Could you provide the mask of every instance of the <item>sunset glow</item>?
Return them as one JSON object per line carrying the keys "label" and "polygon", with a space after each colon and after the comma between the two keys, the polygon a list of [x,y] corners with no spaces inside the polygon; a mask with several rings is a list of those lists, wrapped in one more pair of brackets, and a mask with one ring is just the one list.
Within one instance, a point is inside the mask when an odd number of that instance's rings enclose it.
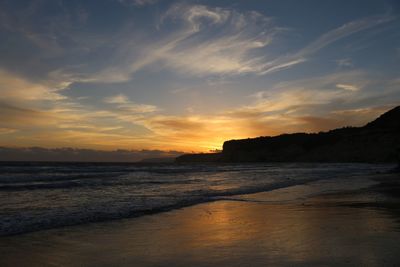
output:
{"label": "sunset glow", "polygon": [[221,148],[225,140],[299,132],[316,132],[344,126],[360,126],[399,103],[400,98],[399,60],[400,56],[398,5],[397,1],[367,1],[361,5],[356,1],[351,1],[344,7],[315,1],[312,9],[305,10],[300,2],[289,1],[290,11],[282,12],[281,6],[274,2],[240,1],[234,6],[223,1],[141,1],[115,0],[98,3],[82,1],[32,1],[26,5],[19,1],[2,1],[0,8],[1,27],[0,66],[0,146],[15,147],[70,147],[108,150],[123,149],[149,149],[205,152]]}

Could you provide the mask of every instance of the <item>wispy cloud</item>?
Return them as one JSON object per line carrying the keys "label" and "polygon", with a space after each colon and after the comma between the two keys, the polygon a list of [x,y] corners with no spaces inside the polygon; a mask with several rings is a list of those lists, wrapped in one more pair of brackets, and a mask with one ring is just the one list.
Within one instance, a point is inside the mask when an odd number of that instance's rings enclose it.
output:
{"label": "wispy cloud", "polygon": [[[194,144],[201,148],[218,148],[221,143],[228,139],[254,137],[262,135],[274,135],[287,132],[314,132],[346,126],[361,126],[394,105],[388,105],[364,103],[365,92],[354,90],[356,84],[361,88],[372,86],[374,81],[369,80],[370,74],[358,71],[350,72],[343,72],[312,78],[279,83],[271,87],[252,95],[250,103],[239,107],[227,109],[210,114],[190,114],[178,116],[158,115],[139,119],[135,122],[143,125],[154,133],[154,139],[161,138],[168,139],[178,145],[187,146]],[[354,110],[348,107],[360,107]],[[339,85],[343,85],[341,89]]]}
{"label": "wispy cloud", "polygon": [[322,76],[277,83],[273,86],[263,91],[260,91],[252,95],[255,100],[251,106],[241,108],[240,111],[248,111],[255,110],[260,113],[273,112],[301,114],[301,109],[305,109],[309,107],[313,107],[312,111],[317,112],[314,108],[324,106],[331,110],[330,103],[347,103],[350,101],[355,101],[366,94],[360,94],[360,89],[370,86],[372,81],[364,71],[355,71],[339,72]]}
{"label": "wispy cloud", "polygon": [[58,84],[49,85],[49,84],[30,81],[7,71],[0,69],[0,90],[1,92],[0,99],[21,101],[22,100],[59,100],[67,98],[60,94],[59,90],[62,85]]}
{"label": "wispy cloud", "polygon": [[[278,83],[263,91],[258,92],[252,95],[253,103],[226,111],[222,114],[231,118],[252,120],[254,122],[265,122],[264,129],[266,134],[272,131],[265,126],[272,125],[274,129],[287,132],[303,131],[310,132],[325,130],[346,126],[361,126],[397,104],[398,99],[396,91],[396,79],[384,80],[367,72],[357,71],[346,71],[323,76]],[[379,91],[375,91],[376,86],[383,89]]]}
{"label": "wispy cloud", "polygon": [[117,95],[104,98],[104,102],[107,103],[112,104],[116,104],[116,107],[121,110],[134,113],[149,113],[154,112],[159,110],[156,106],[152,105],[144,104],[140,104],[130,101],[128,97],[122,94]]}
{"label": "wispy cloud", "polygon": [[124,104],[129,103],[129,98],[122,94],[117,94],[119,95],[111,96],[104,98],[104,102],[106,103],[117,104]]}
{"label": "wispy cloud", "polygon": [[[301,29],[286,29],[281,18],[275,19],[254,11],[238,10],[239,4],[222,7],[202,5],[192,1],[169,5],[170,1],[151,7],[156,0],[117,0],[103,2],[111,5],[120,17],[103,29],[96,19],[101,13],[94,9],[81,10],[72,4],[56,1],[36,1],[16,12],[5,2],[0,4],[0,28],[11,42],[22,40],[15,51],[6,43],[0,66],[0,145],[14,144],[23,145],[74,146],[114,149],[120,147],[159,149],[177,148],[184,151],[217,148],[227,139],[279,134],[285,132],[325,130],[346,125],[361,125],[398,102],[399,81],[383,71],[376,77],[367,64],[363,70],[355,70],[363,64],[358,54],[322,55],[325,48],[347,38],[368,30],[362,43],[376,35],[373,31],[385,27],[378,27],[395,19],[390,15],[374,16],[356,20],[330,30],[323,27],[315,27],[320,33],[299,46],[298,42],[290,43],[286,38],[296,38]],[[309,69],[295,73],[289,78],[302,77],[288,82],[283,76],[259,77],[295,67],[315,58],[334,63],[333,59],[338,59],[332,73],[327,67],[317,71],[319,61]],[[161,16],[159,17],[130,16],[143,11]],[[149,102],[143,103],[135,94],[138,90]],[[84,7],[92,7],[89,3],[80,3]],[[197,101],[188,101],[188,95]],[[50,14],[45,13],[49,9],[55,10]],[[223,94],[213,93],[214,88]],[[211,103],[202,104],[212,98]],[[240,96],[234,94],[240,90]],[[121,6],[118,2],[129,6]]]}
{"label": "wispy cloud", "polygon": [[367,29],[372,28],[381,24],[389,22],[395,19],[395,17],[388,15],[383,15],[379,16],[373,16],[349,22],[339,27],[327,32],[323,34],[315,40],[297,52],[291,55],[284,56],[278,57],[272,61],[265,64],[259,74],[266,74],[280,70],[286,69],[301,63],[305,62],[310,56],[335,42],[359,32]]}
{"label": "wispy cloud", "polygon": [[354,66],[353,61],[349,58],[342,58],[344,59],[339,59],[335,61],[339,68],[340,67],[352,67]]}
{"label": "wispy cloud", "polygon": [[[60,146],[69,146],[73,145],[109,149],[123,146],[142,147],[150,149],[178,149],[182,151],[206,151],[220,147],[225,140],[236,138],[243,138],[302,131],[312,132],[350,125],[362,125],[391,107],[387,99],[391,100],[399,83],[396,79],[380,82],[385,91],[370,91],[369,87],[375,87],[377,79],[373,79],[371,73],[352,71],[311,78],[278,83],[251,96],[248,103],[241,106],[201,114],[197,113],[187,113],[179,115],[168,115],[167,113],[155,112],[155,106],[134,103],[122,93],[102,99],[106,103],[100,107],[73,104],[63,101],[53,108],[40,110],[21,108],[0,103],[0,128],[17,130],[12,133],[22,146],[33,141],[38,145],[49,143]],[[336,85],[355,86],[363,90],[350,90]],[[35,134],[25,135],[25,129],[34,129]],[[377,100],[383,95],[388,95],[384,101]]]}
{"label": "wispy cloud", "polygon": [[[391,15],[374,16],[352,21],[325,33],[304,47],[293,53],[282,51],[280,53],[269,51],[269,47],[277,41],[287,29],[277,24],[276,20],[255,11],[241,11],[234,8],[225,8],[194,4],[180,3],[171,5],[169,9],[163,13],[155,26],[159,30],[155,32],[150,28],[142,32],[130,21],[114,36],[106,36],[98,35],[87,37],[75,33],[71,17],[77,16],[81,13],[80,9],[60,12],[59,17],[50,27],[43,29],[33,28],[32,18],[25,20],[21,19],[22,23],[2,13],[5,18],[7,29],[16,29],[43,50],[41,56],[53,58],[63,56],[67,56],[66,51],[84,55],[111,47],[116,51],[104,56],[112,58],[111,63],[100,66],[90,66],[57,70],[49,72],[46,80],[56,81],[60,87],[66,88],[75,83],[114,83],[130,81],[138,71],[149,69],[166,69],[190,75],[201,76],[226,76],[241,75],[250,73],[264,75],[288,69],[307,61],[311,56],[330,44],[359,32],[393,20]],[[156,0],[118,0],[119,2],[139,6],[154,4]],[[59,41],[65,39],[74,45],[72,50]],[[136,37],[140,35],[143,42]],[[38,30],[44,31],[38,35]],[[116,38],[121,41],[113,42]]]}
{"label": "wispy cloud", "polygon": [[[290,68],[307,61],[312,55],[335,42],[359,32],[391,21],[395,18],[388,15],[374,16],[352,21],[325,33],[312,42],[296,52],[291,54],[271,55],[268,51],[268,46],[276,40],[285,29],[276,25],[273,19],[254,11],[246,12],[240,12],[231,8],[220,8],[201,5],[175,4],[161,17],[158,27],[161,32],[166,23],[170,29],[172,23],[174,30],[170,31],[167,36],[157,41],[152,45],[141,48],[140,57],[133,56],[131,64],[122,68],[117,66],[105,69],[92,80],[128,81],[135,72],[151,66],[158,68],[163,67],[187,74],[199,76],[212,75],[239,75],[249,73],[264,75]],[[350,65],[349,61],[341,61],[342,64]]]}
{"label": "wispy cloud", "polygon": [[347,23],[343,25],[324,34],[301,50],[297,53],[302,56],[307,55],[314,53],[331,44],[339,40],[361,31],[377,26],[381,24],[389,22],[395,19],[395,17],[388,15],[381,15],[379,16],[373,16],[353,21]]}
{"label": "wispy cloud", "polygon": [[209,75],[234,75],[259,71],[265,61],[264,56],[259,52],[273,41],[275,35],[282,31],[282,28],[274,26],[272,20],[257,12],[240,12],[230,8],[217,8],[200,5],[175,4],[160,18],[159,31],[163,31],[166,24],[173,25],[173,30],[168,32],[165,37],[155,41],[153,45],[140,46],[140,57],[132,56],[132,63],[127,66],[115,66],[105,69],[93,79],[98,80],[110,79],[117,82],[129,80],[133,73],[153,65],[158,68],[163,67],[183,73],[200,76]]}
{"label": "wispy cloud", "polygon": [[336,84],[336,87],[344,90],[353,91],[358,91],[359,89],[358,87],[353,85],[347,84]]}

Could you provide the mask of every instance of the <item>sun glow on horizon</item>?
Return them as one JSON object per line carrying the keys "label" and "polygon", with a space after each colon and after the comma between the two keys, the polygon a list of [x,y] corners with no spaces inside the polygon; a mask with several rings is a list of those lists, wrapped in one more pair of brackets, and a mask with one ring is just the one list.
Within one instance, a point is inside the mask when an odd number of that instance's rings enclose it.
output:
{"label": "sun glow on horizon", "polygon": [[[253,6],[243,1],[229,7],[223,2],[200,1],[193,3],[150,1],[140,5],[130,5],[125,1],[104,1],[104,8],[93,8],[91,1],[70,2],[38,1],[32,0],[33,5],[16,5],[10,0],[0,2],[0,35],[5,44],[0,49],[0,147],[66,147],[95,149],[109,151],[119,149],[203,152],[222,149],[223,141],[298,132],[317,132],[345,126],[360,126],[400,103],[400,77],[395,70],[399,69],[400,55],[397,43],[399,22],[396,8],[388,13],[385,5],[373,2],[375,15],[371,16],[371,9],[358,3],[348,3],[349,18],[334,16],[330,9],[341,11],[341,6],[336,4],[328,9],[317,1],[313,10],[298,8],[282,12],[279,3],[258,3]],[[326,23],[315,24],[311,13],[326,14]],[[102,21],[104,17],[110,18],[105,26]]]}

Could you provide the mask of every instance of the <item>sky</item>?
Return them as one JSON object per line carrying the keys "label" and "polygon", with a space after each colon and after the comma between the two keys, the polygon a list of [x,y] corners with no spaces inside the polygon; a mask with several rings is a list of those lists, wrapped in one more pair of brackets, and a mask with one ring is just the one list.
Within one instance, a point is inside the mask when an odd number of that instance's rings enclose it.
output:
{"label": "sky", "polygon": [[81,149],[112,150],[205,152],[221,148],[225,140],[299,132],[317,132],[345,126],[361,126],[400,103],[400,2],[396,0],[332,0],[229,1],[107,0],[90,1],[64,0],[1,0],[0,6],[0,146],[16,148],[37,147],[51,149],[67,147]]}

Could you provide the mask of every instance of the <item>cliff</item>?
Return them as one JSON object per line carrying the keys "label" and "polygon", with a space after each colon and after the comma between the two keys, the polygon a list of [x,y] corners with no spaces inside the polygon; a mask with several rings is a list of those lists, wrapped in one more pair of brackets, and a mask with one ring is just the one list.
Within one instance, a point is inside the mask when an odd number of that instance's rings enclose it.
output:
{"label": "cliff", "polygon": [[385,113],[375,120],[362,127],[349,127],[337,129],[326,132],[308,134],[304,133],[285,134],[273,137],[263,137],[226,141],[223,145],[223,149],[222,153],[205,154],[188,154],[180,156],[175,160],[178,162],[399,162],[400,140],[400,106]]}

